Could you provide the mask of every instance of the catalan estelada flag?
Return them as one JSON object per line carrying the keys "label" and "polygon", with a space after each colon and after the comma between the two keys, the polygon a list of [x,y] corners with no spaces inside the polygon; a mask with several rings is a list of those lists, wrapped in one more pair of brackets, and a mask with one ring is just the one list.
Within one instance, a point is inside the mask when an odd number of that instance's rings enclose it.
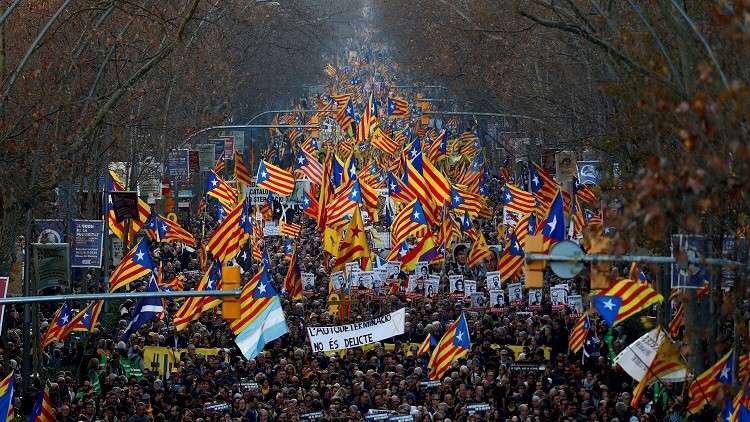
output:
{"label": "catalan estelada flag", "polygon": [[[221,303],[221,299],[213,296],[199,296],[194,297],[189,297],[176,312],[174,316],[174,324],[177,331],[182,331],[192,322],[199,319],[202,313],[214,308]],[[215,260],[211,265],[208,271],[206,271],[197,286],[195,291],[209,291],[221,289],[221,282],[222,278],[221,263]]]}
{"label": "catalan estelada flag", "polygon": [[234,178],[241,183],[246,186],[250,186],[252,180],[249,173],[248,169],[244,162],[244,158],[239,151],[234,151]]}
{"label": "catalan estelada flag", "polygon": [[591,325],[589,316],[587,311],[581,315],[570,334],[569,339],[569,347],[570,353],[577,353],[583,346],[588,336],[589,330]]}
{"label": "catalan estelada flag", "polygon": [[318,202],[315,198],[311,197],[308,192],[304,192],[303,195],[302,201],[301,201],[303,213],[309,217],[313,218],[313,219],[317,220],[318,214]]}
{"label": "catalan estelada flag", "polygon": [[265,160],[261,160],[257,174],[256,183],[258,187],[265,188],[272,192],[285,197],[290,196],[294,190],[295,186],[295,180],[293,174],[290,172],[266,162]]}
{"label": "catalan estelada flag", "polygon": [[469,254],[467,259],[467,263],[470,268],[472,268],[479,264],[484,259],[490,259],[492,255],[488,245],[484,236],[480,228],[476,233],[477,233],[472,239],[472,246]]}
{"label": "catalan estelada flag", "polygon": [[733,408],[730,416],[728,419],[729,422],[747,422],[750,418],[750,381],[743,381],[742,387],[735,397],[732,403]]}
{"label": "catalan estelada flag", "polygon": [[281,235],[294,239],[299,238],[301,231],[301,225],[296,223],[288,223],[284,221],[279,221],[279,231]]}
{"label": "catalan estelada flag", "polygon": [[657,292],[647,284],[633,281],[628,279],[621,279],[613,285],[597,294],[593,299],[595,307],[598,312],[607,323],[611,327],[620,323],[641,310],[664,300],[663,296]]}
{"label": "catalan estelada flag", "polygon": [[125,256],[120,263],[111,274],[109,282],[111,293],[137,280],[150,274],[154,269],[154,265],[150,257],[148,241],[144,238],[131,250]]}
{"label": "catalan estelada flag", "polygon": [[245,199],[232,209],[218,226],[214,230],[209,240],[206,245],[206,249],[212,253],[213,257],[221,262],[225,262],[235,257],[242,245],[243,233],[244,231],[240,223],[241,218],[247,199]]}
{"label": "catalan estelada flag", "polygon": [[288,270],[284,280],[284,288],[288,297],[294,301],[303,300],[303,288],[300,268],[297,259],[296,248],[293,249]]}
{"label": "catalan estelada flag", "polygon": [[301,170],[306,177],[313,183],[320,185],[323,175],[323,169],[322,165],[314,155],[303,149],[297,155],[295,161],[295,167]]}
{"label": "catalan estelada flag", "polygon": [[382,128],[383,127],[378,126],[373,132],[371,139],[371,143],[373,147],[377,148],[386,153],[390,155],[395,155],[398,151],[399,147],[398,143],[389,137]]}
{"label": "catalan estelada flag", "polygon": [[123,240],[125,231],[123,223],[117,221],[112,202],[111,192],[116,191],[123,191],[125,188],[124,183],[114,171],[110,169],[107,186],[107,203],[105,207],[105,213],[109,229],[118,239]]}
{"label": "catalan estelada flag", "polygon": [[227,209],[231,209],[236,202],[239,194],[238,191],[231,186],[213,171],[209,171],[207,182],[206,194],[215,198]]}
{"label": "catalan estelada flag", "polygon": [[354,261],[356,259],[362,259],[362,268],[366,268],[370,255],[370,251],[366,236],[359,206],[356,206],[346,232],[340,243],[338,254],[335,261],[334,268],[344,269],[346,263]]}
{"label": "catalan estelada flag", "polygon": [[716,398],[722,386],[727,384],[732,385],[735,374],[734,367],[734,359],[733,350],[730,350],[712,366],[696,377],[689,387],[689,400],[687,410],[688,414],[696,414],[702,410],[705,405],[712,403]]}
{"label": "catalan estelada flag", "polygon": [[54,408],[51,401],[49,393],[49,387],[45,386],[44,390],[40,391],[37,397],[31,414],[29,418],[29,422],[54,422],[56,419],[52,412]]}
{"label": "catalan estelada flag", "polygon": [[437,343],[436,339],[432,335],[428,333],[426,337],[420,345],[417,352],[418,357],[424,354],[430,354],[431,350]]}
{"label": "catalan estelada flag", "polygon": [[104,300],[98,300],[88,305],[82,310],[72,319],[70,329],[71,331],[86,332],[91,332],[97,323],[103,306]]}
{"label": "catalan estelada flag", "polygon": [[399,244],[410,235],[420,230],[428,227],[428,220],[423,206],[419,199],[416,199],[403,208],[396,217],[392,225],[392,240],[394,244]]}
{"label": "catalan estelada flag", "polygon": [[409,113],[409,106],[407,101],[399,98],[388,98],[386,110],[388,116],[393,117],[408,117]]}
{"label": "catalan estelada flag", "polygon": [[669,324],[668,329],[670,334],[673,338],[677,337],[682,326],[684,321],[684,304],[681,303]]}
{"label": "catalan estelada flag", "polygon": [[0,421],[5,422],[12,422],[14,419],[14,411],[13,400],[15,384],[14,372],[12,370],[0,383]]}
{"label": "catalan estelada flag", "polygon": [[56,341],[64,341],[65,338],[70,331],[70,323],[72,319],[71,311],[67,303],[64,303],[54,314],[51,321],[40,342],[42,349]]}
{"label": "catalan estelada flag", "polygon": [[540,210],[545,213],[554,200],[560,186],[551,176],[538,165],[535,163],[530,163],[529,168],[529,175],[531,183],[531,190],[535,197],[540,203]]}
{"label": "catalan estelada flag", "polygon": [[430,197],[433,202],[438,205],[442,205],[451,201],[452,185],[445,175],[432,164],[429,159],[425,157],[423,161],[422,174],[427,185],[427,190],[430,194]]}
{"label": "catalan estelada flag", "polygon": [[432,380],[438,380],[442,378],[455,360],[459,359],[467,355],[471,347],[469,331],[467,322],[462,312],[458,319],[449,325],[432,354],[428,364],[429,372],[429,378]]}
{"label": "catalan estelada flag", "polygon": [[522,269],[525,258],[525,254],[523,249],[519,242],[515,233],[511,233],[508,245],[502,252],[499,260],[498,269],[500,273],[500,278],[502,282],[513,277]]}
{"label": "catalan estelada flag", "polygon": [[466,190],[454,184],[451,190],[450,209],[459,214],[462,214],[467,211],[471,217],[475,218],[477,217],[482,206],[482,201],[480,195]]}
{"label": "catalan estelada flag", "polygon": [[532,194],[510,183],[506,183],[503,189],[502,196],[502,201],[505,208],[523,214],[528,214],[535,208],[535,201]]}
{"label": "catalan estelada flag", "polygon": [[180,242],[186,245],[195,248],[196,243],[192,233],[185,229],[178,223],[169,219],[158,216],[156,222],[160,241],[165,242]]}
{"label": "catalan estelada flag", "polygon": [[232,321],[230,327],[236,336],[235,342],[246,359],[251,359],[257,356],[262,351],[266,344],[288,333],[288,326],[278,297],[263,264],[258,273],[243,287],[240,297],[240,318]]}

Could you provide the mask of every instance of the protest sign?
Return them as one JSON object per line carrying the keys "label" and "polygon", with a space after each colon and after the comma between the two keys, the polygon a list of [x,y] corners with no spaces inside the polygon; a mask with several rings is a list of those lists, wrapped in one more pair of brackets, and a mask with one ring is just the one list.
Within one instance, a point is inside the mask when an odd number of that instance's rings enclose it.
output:
{"label": "protest sign", "polygon": [[710,276],[706,266],[697,262],[687,262],[686,259],[691,259],[695,260],[709,257],[711,245],[707,238],[701,235],[689,235],[677,234],[671,236],[671,246],[672,256],[678,257],[677,262],[671,264],[671,288],[694,288],[696,289],[704,287],[704,283],[708,281]]}
{"label": "protest sign", "polygon": [[345,286],[345,280],[343,271],[338,271],[331,274],[331,282],[334,290],[342,290]]}
{"label": "protest sign", "polygon": [[488,291],[499,290],[501,289],[501,284],[499,271],[486,272],[486,285]]}
{"label": "protest sign", "polygon": [[310,273],[304,272],[300,274],[303,282],[303,289],[306,291],[310,291],[314,290],[315,286],[315,273]]}
{"label": "protest sign", "polygon": [[471,300],[471,306],[477,308],[483,308],[487,306],[487,298],[484,293],[479,292],[481,293],[473,293],[469,295]]}
{"label": "protest sign", "polygon": [[264,237],[267,236],[280,236],[280,227],[274,223],[269,221],[264,225],[263,229],[263,233]]}
{"label": "protest sign", "polygon": [[[615,359],[615,364],[619,366],[634,379],[639,380],[643,378],[655,357],[660,346],[663,341],[671,341],[668,335],[661,327],[657,327],[642,336],[619,353]],[[687,369],[678,369],[677,371],[659,376],[661,382],[678,382],[687,379]]]}
{"label": "protest sign", "polygon": [[567,304],[567,292],[568,286],[565,284],[558,284],[560,285],[551,286],[550,288],[551,304],[554,306],[561,306]]}
{"label": "protest sign", "polygon": [[464,291],[466,296],[470,296],[476,293],[477,293],[477,282],[474,280],[465,280],[464,282],[464,286],[465,290]]}
{"label": "protest sign", "polygon": [[60,219],[36,219],[34,222],[34,226],[35,232],[32,238],[36,238],[37,243],[66,243],[66,234],[64,222]]}
{"label": "protest sign", "polygon": [[491,290],[489,293],[490,302],[490,306],[504,306],[505,304],[504,292],[501,290]]}
{"label": "protest sign", "polygon": [[[146,346],[143,351],[143,360],[145,367],[157,371],[159,375],[168,377],[172,369],[180,360],[181,355],[189,351],[184,348],[175,348],[155,346]],[[209,356],[218,355],[222,349],[218,348],[196,348],[195,352],[204,356]]]}
{"label": "protest sign", "polygon": [[538,306],[542,304],[542,290],[540,289],[529,289],[528,292],[528,302],[529,306]]}
{"label": "protest sign", "polygon": [[72,243],[71,250],[71,267],[88,267],[99,268],[102,264],[103,233],[104,227],[102,220],[71,220]]}
{"label": "protest sign", "polygon": [[389,261],[388,264],[389,271],[388,272],[388,277],[386,278],[393,278],[393,279],[397,278],[401,268],[401,262],[399,261]]}
{"label": "protest sign", "polygon": [[364,289],[372,289],[374,284],[374,276],[372,271],[360,271],[358,279],[358,287]]}
{"label": "protest sign", "polygon": [[440,279],[440,275],[430,275],[428,279],[425,283],[425,297],[431,297],[437,295],[439,291]]}
{"label": "protest sign", "polygon": [[419,277],[426,279],[429,274],[428,275],[429,269],[429,263],[424,261],[420,261],[416,263],[415,270],[415,274]]}
{"label": "protest sign", "polygon": [[575,310],[576,312],[581,313],[583,312],[583,307],[582,296],[580,295],[568,295],[567,298],[568,303],[567,303],[570,308]]}
{"label": "protest sign", "polygon": [[521,283],[510,283],[508,286],[508,298],[510,302],[518,301],[522,300],[522,288]]}
{"label": "protest sign", "polygon": [[449,275],[450,291],[452,293],[457,293],[455,292],[464,293],[465,291],[465,286],[463,280],[463,275]]}
{"label": "protest sign", "polygon": [[356,347],[381,341],[404,333],[405,307],[375,319],[345,325],[333,326],[307,327],[307,329],[313,352],[322,352]]}

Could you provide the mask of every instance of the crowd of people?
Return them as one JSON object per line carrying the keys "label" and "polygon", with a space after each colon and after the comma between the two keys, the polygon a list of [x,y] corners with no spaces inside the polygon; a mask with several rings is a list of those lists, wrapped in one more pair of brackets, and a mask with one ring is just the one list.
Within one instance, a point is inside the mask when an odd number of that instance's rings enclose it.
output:
{"label": "crowd of people", "polygon": [[[415,294],[400,288],[352,292],[341,310],[333,311],[329,299],[330,257],[324,253],[320,232],[315,221],[295,207],[284,210],[287,223],[301,224],[301,234],[295,239],[297,260],[302,272],[315,274],[314,286],[306,288],[302,302],[281,296],[289,332],[266,346],[262,354],[246,360],[235,345],[234,336],[217,307],[178,332],[171,320],[181,300],[167,301],[161,317],[147,323],[125,341],[121,337],[134,313],[135,301],[108,301],[95,328],[87,333],[73,333],[63,342],[56,342],[33,356],[37,370],[32,378],[21,379],[22,351],[23,307],[7,305],[0,345],[0,376],[14,371],[17,377],[16,415],[29,415],[37,393],[47,387],[57,421],[289,421],[312,420],[349,421],[372,420],[457,421],[654,421],[676,416],[684,408],[676,385],[654,397],[645,395],[639,407],[630,406],[634,381],[613,363],[612,357],[646,330],[634,323],[610,328],[594,314],[584,351],[571,354],[567,342],[582,309],[551,301],[552,274],[548,272],[541,299],[530,306],[526,291],[520,300],[492,305],[484,300],[479,307],[469,297],[453,292],[448,277],[460,274],[477,282],[476,291],[487,294],[486,273],[497,269],[498,251],[475,267],[466,266],[464,249],[429,267],[429,273],[441,276],[437,294]],[[375,344],[326,353],[313,351],[305,327],[338,325],[371,319],[405,307],[404,333]],[[417,353],[428,334],[439,340],[447,327],[462,314],[467,318],[471,345],[468,354],[455,362],[440,380],[429,380],[429,353]],[[195,289],[201,277],[201,260],[197,251],[169,243],[152,243],[152,256],[165,282],[180,276],[183,290]],[[497,227],[503,218],[500,194],[502,179],[498,169],[490,169],[485,185],[492,215],[474,223],[491,245],[499,243]],[[281,293],[289,262],[282,236],[266,236],[262,243],[271,263],[267,270],[277,291]],[[211,207],[205,212],[180,215],[180,224],[193,233],[200,247],[215,224]],[[92,270],[73,281],[72,291],[107,291],[103,278]],[[38,306],[42,333],[50,324],[56,304]],[[587,295],[585,279],[568,280],[569,294]],[[257,261],[242,269],[244,282],[259,270]],[[130,284],[136,292],[146,289],[146,279]],[[171,355],[154,359],[153,349],[157,347]],[[273,219],[278,220],[283,209],[276,203]],[[408,274],[398,274],[397,279],[408,279]]]}
{"label": "crowd of people", "polygon": [[[234,345],[234,337],[219,313],[210,311],[184,331],[176,332],[169,317],[179,304],[169,303],[163,318],[148,324],[126,342],[120,340],[134,303],[111,304],[93,333],[77,334],[42,351],[40,358],[41,376],[31,382],[32,387],[18,396],[17,409],[27,414],[45,378],[59,421],[125,421],[170,420],[193,421],[246,420],[250,421],[355,420],[411,415],[415,421],[474,421],[483,420],[536,421],[630,421],[658,420],[657,409],[679,409],[680,404],[670,397],[667,407],[655,407],[649,397],[641,408],[630,408],[632,380],[607,358],[623,348],[619,328],[612,343],[600,341],[608,328],[598,321],[590,338],[598,339],[586,350],[587,358],[568,353],[568,335],[578,316],[570,307],[552,307],[547,289],[541,306],[530,308],[523,303],[472,311],[470,302],[451,296],[446,277],[437,296],[417,298],[400,293],[354,298],[345,322],[330,312],[327,300],[327,276],[320,239],[314,224],[298,213],[295,218],[304,223],[298,250],[302,271],[316,273],[316,290],[306,292],[304,302],[283,301],[290,333],[271,343],[257,359],[245,360]],[[304,327],[336,324],[373,318],[405,306],[407,310],[405,333],[367,349],[353,348],[341,353],[313,353]],[[428,354],[416,355],[417,346],[428,333],[440,338],[446,326],[463,311],[469,322],[472,346],[467,357],[456,362],[446,377],[437,383],[427,380]],[[22,308],[8,306],[0,349],[1,373],[14,369],[20,375],[21,351]],[[199,279],[197,254],[162,243],[154,253],[163,264],[165,278],[186,273],[185,290],[194,287]],[[187,349],[164,375],[144,359],[144,349],[151,346]],[[266,243],[271,260],[271,275],[279,290],[288,266],[281,239],[270,238]],[[54,309],[50,307],[40,313],[44,330]],[[205,355],[195,351],[202,348],[219,348],[216,354]],[[123,360],[137,367],[140,371],[126,371]],[[79,288],[91,278],[87,275],[77,282]]]}

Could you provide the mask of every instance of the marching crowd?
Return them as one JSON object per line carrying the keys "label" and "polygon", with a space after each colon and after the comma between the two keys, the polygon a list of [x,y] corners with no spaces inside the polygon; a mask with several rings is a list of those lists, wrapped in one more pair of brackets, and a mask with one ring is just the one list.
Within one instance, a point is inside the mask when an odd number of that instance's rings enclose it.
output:
{"label": "marching crowd", "polygon": [[[218,307],[206,313],[179,332],[172,321],[181,300],[164,300],[164,311],[127,338],[122,337],[135,313],[136,301],[109,301],[92,331],[72,334],[63,342],[54,342],[32,357],[38,371],[31,378],[21,379],[24,356],[21,333],[26,329],[23,306],[6,306],[0,346],[0,378],[12,372],[16,375],[15,415],[30,415],[38,393],[47,389],[57,421],[111,421],[134,422],[159,421],[350,421],[375,420],[435,422],[440,421],[616,421],[621,422],[674,420],[685,407],[678,394],[681,384],[661,389],[657,395],[644,395],[639,406],[631,406],[633,379],[613,364],[613,357],[646,330],[636,323],[617,325],[613,330],[594,314],[583,351],[569,352],[569,336],[583,309],[553,301],[550,287],[561,283],[549,273],[539,301],[535,291],[532,305],[526,290],[519,299],[475,301],[449,284],[452,275],[476,281],[476,292],[490,294],[486,273],[498,270],[498,250],[478,265],[468,267],[466,246],[444,253],[445,261],[429,266],[430,275],[439,275],[438,292],[408,289],[409,274],[399,273],[381,289],[352,289],[351,294],[333,303],[329,294],[332,260],[325,252],[317,223],[297,209],[284,209],[286,222],[300,224],[302,233],[296,238],[296,257],[302,273],[313,274],[314,284],[305,286],[304,299],[298,302],[282,295],[289,262],[284,238],[266,235],[262,243],[271,263],[267,269],[276,291],[280,293],[289,332],[266,345],[260,356],[246,360],[235,344],[235,337]],[[306,327],[331,326],[369,320],[405,307],[404,333],[380,342],[329,353],[313,352]],[[194,290],[201,279],[201,253],[174,244],[153,242],[150,253],[163,281],[180,280],[172,289]],[[452,322],[465,315],[471,342],[466,356],[455,361],[440,380],[429,380],[429,352],[419,352],[428,335],[438,341]],[[472,223],[489,245],[501,244],[496,228],[503,219],[499,168],[490,169],[481,171],[491,216]],[[194,235],[198,251],[217,223],[205,209],[196,217],[180,215],[180,224]],[[72,292],[109,291],[104,278],[92,271],[73,279]],[[57,304],[41,304],[37,312],[42,333],[49,327]],[[588,297],[585,279],[568,280],[569,293]],[[243,282],[258,271],[258,262],[243,261]],[[143,278],[129,287],[142,292],[148,286]],[[283,209],[276,204],[272,220],[278,220]],[[154,359],[153,348],[168,352]],[[464,145],[476,149],[479,140]],[[382,222],[375,229],[389,230]]]}
{"label": "marching crowd", "polygon": [[[297,253],[302,271],[316,273],[315,290],[305,292],[304,302],[283,301],[290,333],[269,344],[259,357],[246,361],[234,345],[234,337],[219,312],[208,312],[184,331],[177,332],[169,319],[179,303],[169,303],[162,318],[146,324],[126,342],[120,339],[131,313],[134,302],[110,303],[93,333],[74,334],[64,343],[51,344],[40,356],[41,375],[30,381],[31,388],[16,395],[17,414],[29,414],[36,392],[43,388],[41,379],[47,379],[57,421],[209,421],[388,420],[443,421],[655,421],[677,412],[682,405],[670,396],[644,398],[641,407],[631,408],[632,379],[612,364],[609,357],[622,349],[625,336],[632,341],[634,334],[617,327],[606,342],[607,326],[596,319],[583,354],[568,353],[568,336],[579,315],[567,306],[552,306],[547,288],[541,305],[529,307],[524,301],[492,308],[474,309],[469,301],[450,294],[446,276],[442,281],[439,294],[431,298],[392,292],[353,296],[344,322],[329,309],[326,265],[318,233],[312,221],[298,214],[294,218],[304,224]],[[366,348],[351,348],[342,353],[312,353],[305,326],[335,325],[372,318],[406,306],[405,334]],[[456,362],[441,381],[428,381],[428,354],[417,355],[417,347],[429,333],[439,339],[445,327],[463,311],[467,317],[472,347],[467,357]],[[23,308],[9,305],[0,346],[0,373],[20,373]],[[165,280],[182,273],[185,277],[183,289],[193,288],[198,282],[198,255],[163,243],[152,254],[163,263]],[[280,238],[268,238],[265,246],[271,258],[271,276],[279,292],[288,265]],[[166,372],[144,360],[144,349],[150,346],[186,349]],[[92,274],[84,274],[74,288],[93,288]],[[43,307],[40,316],[44,330],[54,309]],[[201,354],[202,347],[219,349],[215,354]],[[460,269],[454,262],[447,262],[448,271]],[[197,232],[198,221],[186,224]],[[487,288],[479,277],[478,290]],[[666,400],[656,407],[654,399]]]}

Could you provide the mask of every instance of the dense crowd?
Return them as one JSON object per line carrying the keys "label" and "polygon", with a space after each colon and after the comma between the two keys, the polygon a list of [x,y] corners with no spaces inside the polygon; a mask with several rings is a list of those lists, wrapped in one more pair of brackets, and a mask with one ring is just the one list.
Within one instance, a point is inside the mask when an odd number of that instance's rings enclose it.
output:
{"label": "dense crowd", "polygon": [[[379,291],[357,291],[340,300],[335,311],[329,302],[329,281],[333,259],[324,252],[317,224],[297,207],[286,208],[275,202],[270,220],[278,221],[284,212],[286,221],[303,226],[295,247],[301,272],[314,274],[314,287],[306,289],[302,302],[283,296],[283,282],[290,264],[283,237],[266,235],[262,243],[271,263],[268,271],[276,291],[280,292],[289,332],[271,343],[255,359],[245,359],[234,343],[235,337],[217,307],[179,332],[171,320],[182,301],[165,301],[165,312],[125,340],[121,337],[133,315],[136,301],[109,301],[92,333],[77,333],[34,354],[34,366],[39,369],[32,379],[21,380],[22,351],[23,307],[7,305],[0,345],[0,376],[15,371],[17,379],[16,414],[29,415],[37,393],[47,386],[58,421],[288,421],[311,420],[349,421],[370,420],[460,421],[649,421],[675,417],[685,406],[678,399],[679,384],[657,396],[645,395],[639,407],[630,406],[634,381],[613,363],[611,358],[646,330],[626,323],[611,329],[595,315],[583,352],[569,353],[568,339],[582,309],[552,302],[550,286],[563,282],[548,272],[540,302],[529,305],[526,290],[520,300],[493,306],[477,306],[470,297],[453,293],[448,277],[458,274],[477,282],[476,290],[487,294],[486,272],[497,270],[499,253],[495,248],[492,257],[471,268],[466,262],[467,246],[446,252],[444,261],[430,265],[429,273],[440,274],[439,291],[433,297],[401,289],[409,274],[397,274],[395,290],[387,286]],[[338,325],[371,319],[405,307],[405,333],[372,345],[330,353],[313,352],[305,327]],[[456,360],[441,380],[429,380],[429,354],[417,352],[428,334],[439,340],[447,327],[463,313],[467,320],[472,345],[466,357]],[[195,289],[201,277],[201,258],[199,252],[171,243],[151,243],[151,254],[164,283],[179,277],[184,290]],[[500,196],[502,179],[493,167],[483,182],[492,216],[473,223],[491,246],[501,243],[497,227],[504,221]],[[179,215],[180,224],[194,234],[199,247],[217,224],[212,204],[206,212]],[[99,271],[77,272],[70,289],[74,292],[108,291]],[[58,304],[42,304],[38,311],[41,333],[48,328]],[[585,279],[567,280],[570,294],[588,295]],[[153,347],[166,348],[173,358],[167,366],[165,354],[157,361],[146,357]],[[258,262],[242,261],[244,282],[258,271]],[[142,279],[129,287],[143,292],[147,280]],[[387,251],[378,251],[381,259],[371,259],[377,265],[386,259]],[[375,231],[388,229],[382,222],[375,225]],[[75,310],[86,304],[72,303]]]}
{"label": "dense crowd", "polygon": [[[93,333],[72,334],[65,343],[52,344],[39,357],[40,373],[27,393],[19,389],[17,408],[28,415],[35,393],[46,379],[59,421],[219,421],[360,420],[386,416],[411,415],[415,421],[476,421],[480,420],[523,421],[619,421],[656,420],[665,416],[663,409],[679,410],[679,403],[670,398],[666,406],[654,406],[651,396],[637,409],[630,408],[632,379],[612,364],[609,357],[623,349],[625,334],[621,327],[614,329],[612,341],[605,342],[606,324],[596,319],[584,356],[568,354],[568,335],[579,314],[567,307],[552,306],[547,288],[541,306],[529,307],[523,302],[495,308],[475,309],[468,300],[449,295],[447,276],[442,279],[440,295],[430,298],[391,292],[353,296],[348,315],[341,321],[338,314],[331,314],[327,303],[328,273],[318,233],[312,221],[295,212],[293,219],[304,223],[297,253],[302,271],[316,273],[316,290],[306,292],[304,301],[282,300],[290,332],[267,346],[263,354],[249,361],[241,356],[226,323],[217,312],[209,312],[182,332],[176,332],[170,318],[179,303],[169,303],[163,317],[147,324],[126,342],[119,339],[129,320],[134,302],[110,303]],[[405,333],[369,348],[355,348],[334,354],[312,353],[305,326],[334,325],[375,317],[406,306]],[[472,345],[469,356],[456,362],[440,382],[428,382],[428,354],[416,356],[417,346],[429,333],[440,339],[445,327],[463,311],[468,319]],[[200,276],[198,254],[163,243],[152,252],[163,265],[165,280],[183,273],[185,290],[195,287]],[[7,309],[0,353],[1,374],[13,369],[20,375],[22,308],[11,306]],[[164,375],[144,360],[144,350],[148,345],[187,349]],[[268,237],[265,244],[271,260],[270,271],[277,290],[281,291],[288,264],[280,237]],[[88,272],[76,281],[75,290],[100,290],[104,288]],[[39,315],[44,331],[55,308],[43,305]],[[185,225],[197,232],[202,221],[186,219]],[[447,274],[464,268],[449,259]],[[201,348],[219,348],[215,354],[201,354]],[[481,274],[475,273],[480,291],[484,289]],[[256,264],[243,275],[246,280],[257,268]],[[478,272],[491,268],[494,263],[483,263]],[[581,280],[572,280],[571,288],[576,291]]]}

